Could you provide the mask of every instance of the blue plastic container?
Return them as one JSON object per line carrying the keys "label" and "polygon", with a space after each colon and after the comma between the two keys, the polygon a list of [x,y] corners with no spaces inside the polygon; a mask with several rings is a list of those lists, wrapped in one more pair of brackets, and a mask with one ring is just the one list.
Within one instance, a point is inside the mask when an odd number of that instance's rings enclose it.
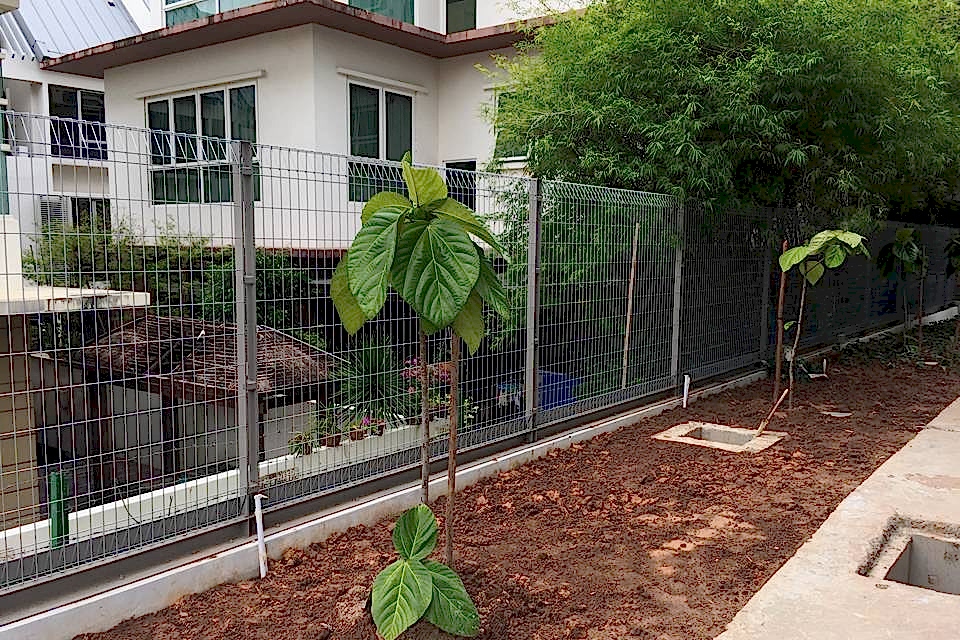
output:
{"label": "blue plastic container", "polygon": [[581,382],[578,378],[557,372],[541,371],[539,378],[539,409],[548,410],[572,404],[576,401],[575,389]]}

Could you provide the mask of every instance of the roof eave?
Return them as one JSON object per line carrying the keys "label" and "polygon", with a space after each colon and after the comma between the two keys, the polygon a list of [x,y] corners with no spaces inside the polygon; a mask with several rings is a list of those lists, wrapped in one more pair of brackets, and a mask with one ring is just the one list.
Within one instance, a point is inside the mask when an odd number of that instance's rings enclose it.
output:
{"label": "roof eave", "polygon": [[267,2],[218,14],[202,19],[154,31],[69,54],[44,62],[43,69],[99,78],[103,78],[105,70],[177,53],[298,26],[316,24],[389,44],[435,58],[446,58],[507,48],[530,36],[528,27],[540,26],[549,22],[548,17],[449,34],[443,34],[368,12],[334,0],[273,0]]}

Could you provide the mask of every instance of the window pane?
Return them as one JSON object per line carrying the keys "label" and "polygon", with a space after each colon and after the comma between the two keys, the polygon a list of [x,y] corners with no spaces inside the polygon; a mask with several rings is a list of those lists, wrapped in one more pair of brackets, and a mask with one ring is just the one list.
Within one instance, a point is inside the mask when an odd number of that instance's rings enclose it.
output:
{"label": "window pane", "polygon": [[349,0],[350,6],[359,8],[407,23],[414,23],[414,0]]}
{"label": "window pane", "polygon": [[394,166],[388,166],[360,161],[351,161],[348,165],[349,187],[349,200],[353,202],[365,202],[381,191],[391,191],[399,193],[406,193],[406,186],[402,177],[402,168]]}
{"label": "window pane", "polygon": [[231,89],[230,92],[231,139],[248,141],[252,143],[256,143],[256,99],[255,86],[252,85]]}
{"label": "window pane", "polygon": [[224,164],[203,168],[202,173],[204,202],[211,203],[219,203],[232,201],[232,166],[228,164]]}
{"label": "window pane", "polygon": [[92,91],[81,91],[80,96],[80,118],[89,124],[82,125],[81,152],[82,156],[91,159],[106,159],[106,149],[105,130],[102,124],[105,120],[104,93]]}
{"label": "window pane", "polygon": [[[495,156],[498,158],[522,158],[527,156],[527,147],[524,141],[516,139],[515,137],[497,129],[495,144]],[[510,93],[504,93],[497,96],[497,109],[498,111],[508,104],[513,97]]]}
{"label": "window pane", "polygon": [[[226,131],[224,95],[223,91],[205,93],[200,95],[201,107],[201,132],[203,136],[210,138],[226,138]],[[212,160],[220,160],[225,159],[226,155],[225,143],[209,140],[203,141],[205,159]]]}
{"label": "window pane", "polygon": [[151,171],[152,193],[154,204],[196,203],[200,203],[199,174],[199,168],[195,167],[163,169]]}
{"label": "window pane", "polygon": [[375,158],[380,158],[379,137],[379,90],[351,84],[350,89],[350,153],[355,156]]}
{"label": "window pane", "polygon": [[216,0],[201,0],[194,4],[166,11],[166,26],[171,26],[214,15],[217,13],[217,5]]}
{"label": "window pane", "polygon": [[170,129],[169,114],[169,103],[165,101],[152,102],[147,104],[148,120],[148,127],[152,130],[150,142],[151,154],[151,160],[153,164],[167,164],[172,161],[170,150],[168,133]]}
{"label": "window pane", "polygon": [[387,147],[386,160],[400,161],[407,152],[412,152],[412,97],[387,92],[385,96],[386,104]]}
{"label": "window pane", "polygon": [[471,209],[475,209],[476,203],[476,173],[477,165],[476,161],[465,161],[463,162],[452,162],[446,163],[447,173],[446,177],[450,197],[458,201]]}
{"label": "window pane", "polygon": [[476,0],[447,0],[447,33],[453,33],[476,28]]}
{"label": "window pane", "polygon": [[244,7],[255,5],[263,1],[264,0],[220,0],[220,11],[222,12]]}
{"label": "window pane", "polygon": [[193,95],[173,99],[174,125],[174,131],[178,134],[188,134],[176,136],[176,158],[178,162],[188,162],[197,160],[196,146],[197,122],[196,100]]}
{"label": "window pane", "polygon": [[[81,147],[79,126],[74,122],[51,120],[51,153],[58,157],[79,157]],[[49,88],[49,102],[50,116],[56,118],[66,118],[74,120],[79,117],[78,91],[72,88],[52,85]]]}

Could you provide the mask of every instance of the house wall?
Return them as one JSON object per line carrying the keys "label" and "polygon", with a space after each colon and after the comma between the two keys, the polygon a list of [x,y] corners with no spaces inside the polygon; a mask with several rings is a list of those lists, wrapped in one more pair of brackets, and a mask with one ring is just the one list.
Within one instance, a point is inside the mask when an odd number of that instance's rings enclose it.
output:
{"label": "house wall", "polygon": [[38,479],[36,469],[36,433],[29,388],[29,368],[27,350],[27,319],[23,316],[0,316],[0,529],[31,523],[40,518]]}

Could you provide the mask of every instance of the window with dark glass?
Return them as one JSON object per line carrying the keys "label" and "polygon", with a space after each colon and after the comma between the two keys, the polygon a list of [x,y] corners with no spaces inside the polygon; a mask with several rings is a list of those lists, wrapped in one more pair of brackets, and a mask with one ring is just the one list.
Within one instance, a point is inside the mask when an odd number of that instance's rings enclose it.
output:
{"label": "window with dark glass", "polygon": [[410,23],[414,23],[414,0],[350,0],[349,5],[404,22]]}
{"label": "window with dark glass", "polygon": [[449,196],[471,209],[476,209],[476,176],[477,164],[475,160],[468,161],[448,162],[444,165],[447,170],[446,179],[448,186]]}
{"label": "window with dark glass", "polygon": [[447,33],[454,33],[474,29],[476,28],[476,19],[477,13],[476,0],[447,0],[446,7]]}
{"label": "window with dark glass", "polygon": [[54,85],[50,85],[48,90],[51,120],[51,151],[54,156],[98,160],[106,158],[104,93]]}
{"label": "window with dark glass", "polygon": [[[349,124],[351,155],[374,160],[400,161],[406,153],[412,151],[413,141],[413,100],[411,96],[373,87],[351,84],[349,88],[350,109]],[[378,162],[351,161],[348,168],[349,176],[349,197],[351,201],[365,202],[377,193],[384,190],[404,192],[405,188],[399,168]]]}
{"label": "window with dark glass", "polygon": [[[233,198],[233,168],[229,161],[228,146],[231,141],[244,140],[256,143],[256,90],[253,84],[225,89],[210,90],[147,102],[147,125],[151,130],[150,148],[152,168],[150,179],[153,203],[157,204],[230,202]],[[259,176],[255,184],[255,197],[259,200]]]}
{"label": "window with dark glass", "polygon": [[253,5],[263,0],[165,0],[165,22],[168,27],[194,20],[206,18],[215,14]]}

